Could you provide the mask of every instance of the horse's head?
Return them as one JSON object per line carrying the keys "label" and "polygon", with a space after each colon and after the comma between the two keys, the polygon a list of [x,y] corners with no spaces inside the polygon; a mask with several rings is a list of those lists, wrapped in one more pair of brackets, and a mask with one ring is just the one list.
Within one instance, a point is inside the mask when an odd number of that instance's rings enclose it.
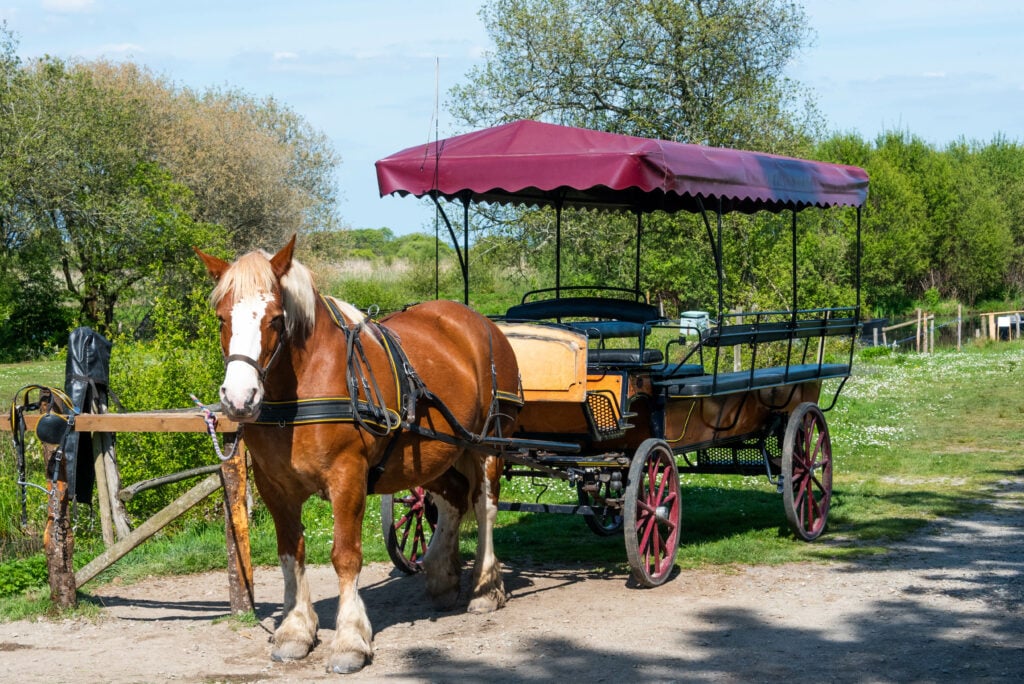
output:
{"label": "horse's head", "polygon": [[288,282],[289,274],[297,269],[308,279],[308,271],[292,260],[295,239],[294,235],[287,245],[273,256],[261,251],[250,252],[231,264],[195,249],[217,284],[210,297],[221,325],[221,345],[225,361],[225,379],[219,390],[222,409],[229,418],[240,422],[257,418],[264,396],[266,375],[277,359],[288,336],[296,333],[296,304],[288,301],[293,284]]}

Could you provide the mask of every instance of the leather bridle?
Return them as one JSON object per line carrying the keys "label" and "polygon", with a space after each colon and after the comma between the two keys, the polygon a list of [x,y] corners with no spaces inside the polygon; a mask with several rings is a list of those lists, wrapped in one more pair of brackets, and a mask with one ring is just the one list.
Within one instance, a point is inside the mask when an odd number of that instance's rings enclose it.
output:
{"label": "leather bridle", "polygon": [[261,383],[265,381],[266,376],[270,368],[275,361],[283,346],[284,338],[283,331],[278,337],[277,343],[270,357],[265,365],[260,366],[258,360],[243,354],[232,354],[224,356],[224,364],[226,369],[228,364],[234,361],[242,362],[254,368]]}

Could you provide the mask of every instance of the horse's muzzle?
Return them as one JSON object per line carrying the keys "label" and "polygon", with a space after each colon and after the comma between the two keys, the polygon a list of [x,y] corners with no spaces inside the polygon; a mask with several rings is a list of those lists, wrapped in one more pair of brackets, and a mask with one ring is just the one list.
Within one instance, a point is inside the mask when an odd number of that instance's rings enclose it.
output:
{"label": "horse's muzzle", "polygon": [[228,418],[239,423],[252,422],[258,417],[262,402],[261,393],[258,388],[254,387],[242,392],[229,392],[225,386],[221,386],[220,391],[221,406],[224,413]]}

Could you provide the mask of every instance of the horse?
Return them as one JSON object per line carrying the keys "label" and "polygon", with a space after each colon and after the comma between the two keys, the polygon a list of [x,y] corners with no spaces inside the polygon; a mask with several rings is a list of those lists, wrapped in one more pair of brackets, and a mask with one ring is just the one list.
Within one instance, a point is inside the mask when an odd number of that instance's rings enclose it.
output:
{"label": "horse", "polygon": [[492,321],[461,304],[443,300],[419,303],[375,322],[353,306],[318,292],[311,271],[293,257],[295,235],[277,254],[254,250],[230,263],[194,248],[216,283],[209,298],[219,320],[226,375],[219,391],[222,412],[242,426],[258,490],[273,519],[284,586],[282,617],[274,633],[271,655],[276,662],[305,658],[317,643],[318,624],[305,575],[305,543],[300,515],[303,503],[315,493],[330,502],[334,519],[332,558],[339,589],[336,635],[329,646],[328,672],[354,673],[372,661],[372,628],[356,584],[362,564],[361,530],[368,493],[394,493],[421,485],[431,493],[438,510],[438,523],[422,563],[428,593],[439,608],[450,609],[457,603],[460,588],[459,523],[472,507],[479,531],[468,611],[490,613],[507,601],[499,563],[494,554],[492,537],[502,465],[500,447],[488,448],[486,441],[510,434],[523,397],[516,357],[507,339]]}

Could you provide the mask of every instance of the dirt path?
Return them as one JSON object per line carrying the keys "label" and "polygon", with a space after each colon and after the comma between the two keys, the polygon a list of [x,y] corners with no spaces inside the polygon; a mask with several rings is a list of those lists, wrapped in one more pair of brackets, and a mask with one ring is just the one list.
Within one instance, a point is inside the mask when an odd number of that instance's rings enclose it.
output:
{"label": "dirt path", "polygon": [[[383,563],[366,567],[360,582],[375,631],[375,660],[371,666],[345,680],[534,682],[777,681],[923,682],[1020,681],[1024,678],[1024,483],[1006,481],[989,510],[965,520],[939,521],[884,557],[831,565],[804,564],[682,573],[654,591],[628,588],[624,577],[592,574],[582,567],[505,567],[509,606],[489,616],[434,612],[423,595],[422,578],[399,576]],[[95,591],[105,606],[100,619],[0,623],[0,670],[10,682],[293,682],[341,679],[326,673],[323,647],[299,663],[271,663],[264,627],[242,628],[221,620],[228,610],[226,579],[222,572],[152,580],[129,586],[109,585]],[[281,593],[280,574],[275,568],[259,568],[256,573],[257,617],[272,627]],[[333,571],[319,566],[310,572],[321,625],[333,625]],[[321,627],[321,640],[332,633]]]}

